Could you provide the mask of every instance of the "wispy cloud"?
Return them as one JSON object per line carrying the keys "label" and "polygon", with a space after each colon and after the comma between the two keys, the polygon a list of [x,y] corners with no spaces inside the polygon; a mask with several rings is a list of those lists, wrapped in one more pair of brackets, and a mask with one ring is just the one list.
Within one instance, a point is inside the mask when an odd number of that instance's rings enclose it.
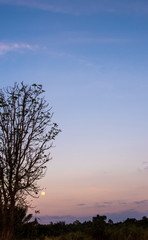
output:
{"label": "wispy cloud", "polygon": [[136,204],[136,205],[147,204],[148,204],[148,200],[144,200],[140,201],[136,201],[132,202]]}
{"label": "wispy cloud", "polygon": [[87,66],[88,67],[92,67],[99,70],[103,68],[102,67],[95,64],[87,59],[78,56],[74,54],[69,53],[68,51],[60,50],[55,47],[52,48],[47,46],[37,45],[33,45],[26,43],[14,43],[0,42],[0,56],[2,56],[12,52],[13,53],[17,52],[20,53],[25,53],[29,51],[31,51],[33,52],[38,50],[39,55],[40,54],[42,53],[54,58],[65,58],[69,60],[72,60],[76,62],[81,65]]}
{"label": "wispy cloud", "polygon": [[[97,213],[91,216],[78,217],[74,216],[39,216],[39,222],[42,224],[49,224],[51,222],[56,223],[62,221],[64,221],[69,224],[69,223],[73,223],[74,221],[79,220],[81,222],[87,221],[91,221],[93,216],[96,216]],[[108,219],[112,219],[114,221],[112,222],[117,222],[124,221],[128,218],[131,218],[142,219],[143,216],[148,214],[145,214],[147,213],[137,211],[133,209],[127,209],[129,210],[115,212],[109,213],[105,213]],[[32,220],[34,220],[33,218]]]}
{"label": "wispy cloud", "polygon": [[14,5],[26,7],[38,9],[43,10],[54,12],[66,13],[67,12],[64,6],[62,6],[59,2],[55,0],[54,2],[51,0],[48,1],[48,2],[45,0],[42,1],[38,0],[28,0],[30,1],[26,0],[0,0],[0,4]]}
{"label": "wispy cloud", "polygon": [[85,208],[86,209],[91,209],[89,208],[96,209],[96,211],[99,209],[103,209],[104,212],[106,212],[107,208],[109,211],[109,209],[113,211],[117,208],[118,209],[122,209],[133,208],[135,210],[138,208],[136,207],[141,207],[141,210],[147,208],[148,204],[148,200],[144,200],[130,201],[112,200],[114,201],[107,201],[101,202],[89,203],[91,204],[87,203],[77,204],[76,206]]}
{"label": "wispy cloud", "polygon": [[66,0],[0,0],[0,4],[8,4],[12,5],[25,6],[30,8],[34,8],[43,10],[55,12],[72,14],[76,15],[83,14],[91,14],[101,12],[119,13],[126,13],[130,12],[139,13],[148,13],[148,3],[144,1],[139,0],[135,1],[131,0],[126,0],[122,1],[118,0],[111,0],[113,1],[107,0],[76,0],[72,1]]}
{"label": "wispy cloud", "polygon": [[131,218],[142,219],[143,216],[148,214],[141,212],[140,212],[133,209],[129,209],[129,210],[122,211],[110,213],[106,213],[106,214],[109,220],[110,219],[111,219],[115,222],[124,221],[128,218]]}
{"label": "wispy cloud", "polygon": [[33,46],[29,44],[25,43],[9,43],[11,44],[4,43],[0,43],[0,55],[3,55],[9,52],[19,51],[23,52],[21,51],[27,50],[34,51],[37,47],[38,46]]}
{"label": "wispy cloud", "polygon": [[75,206],[82,207],[87,205],[84,203],[80,203]]}
{"label": "wispy cloud", "polygon": [[135,39],[134,39],[123,37],[118,36],[114,37],[110,37],[110,35],[107,35],[107,36],[97,33],[93,33],[89,31],[68,31],[66,32],[61,32],[54,35],[49,39],[50,44],[61,46],[74,45],[82,45],[87,44],[92,46],[92,44],[125,44],[135,42]]}
{"label": "wispy cloud", "polygon": [[138,168],[138,172],[147,172],[148,168],[148,162],[147,161],[143,161],[139,167]]}
{"label": "wispy cloud", "polygon": [[94,38],[96,37],[79,37],[75,38],[77,37],[73,38],[72,37],[68,39],[67,40],[65,43],[65,44],[68,43],[72,43],[77,44],[75,43],[82,44],[96,44],[105,43],[107,44],[112,43],[116,44],[117,43],[126,43],[130,41],[131,41],[131,40],[124,38],[113,38],[105,37],[107,38],[98,37]]}

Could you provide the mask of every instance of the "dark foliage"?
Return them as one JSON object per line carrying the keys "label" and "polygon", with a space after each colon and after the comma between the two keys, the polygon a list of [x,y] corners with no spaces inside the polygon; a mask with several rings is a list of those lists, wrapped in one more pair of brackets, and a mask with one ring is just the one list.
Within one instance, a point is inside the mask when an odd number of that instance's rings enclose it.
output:
{"label": "dark foliage", "polygon": [[85,222],[81,223],[78,221],[76,221],[71,224],[65,224],[65,222],[60,222],[53,224],[52,222],[47,225],[40,225],[35,221],[28,223],[24,223],[22,220],[18,230],[16,233],[16,240],[24,239],[28,240],[37,240],[35,239],[44,240],[45,236],[54,239],[54,237],[59,237],[55,239],[64,240],[92,240],[144,240],[148,239],[148,218],[144,216],[141,220],[131,219],[128,218],[125,222],[115,223],[110,219],[107,223],[106,216],[97,215],[96,217],[93,217],[92,221]]}

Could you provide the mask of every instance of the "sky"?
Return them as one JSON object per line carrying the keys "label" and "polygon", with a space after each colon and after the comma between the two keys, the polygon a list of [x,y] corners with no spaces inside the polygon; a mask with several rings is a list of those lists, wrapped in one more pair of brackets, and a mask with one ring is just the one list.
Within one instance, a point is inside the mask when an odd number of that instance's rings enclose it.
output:
{"label": "sky", "polygon": [[55,147],[51,151],[53,159],[47,164],[48,168],[46,175],[39,183],[45,192],[45,196],[41,195],[37,200],[33,200],[32,204],[35,208],[30,211],[40,210],[40,216],[54,216],[58,217],[69,216],[83,219],[92,216],[104,214],[112,216],[129,217],[148,216],[148,102],[148,4],[146,0],[64,0],[0,0],[0,74],[1,88],[11,86],[16,82],[33,83],[42,84],[45,91],[45,98],[53,108],[54,115],[53,120],[58,123],[61,132],[54,143]]}

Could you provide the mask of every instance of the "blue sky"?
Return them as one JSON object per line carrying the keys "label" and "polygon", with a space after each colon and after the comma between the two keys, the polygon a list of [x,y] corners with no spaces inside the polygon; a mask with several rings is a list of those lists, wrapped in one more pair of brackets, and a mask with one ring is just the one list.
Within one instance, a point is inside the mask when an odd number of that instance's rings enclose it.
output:
{"label": "blue sky", "polygon": [[42,215],[73,215],[77,217],[91,216],[98,214],[141,211],[146,216],[148,212],[148,151],[147,147],[148,141],[148,115],[147,111],[148,95],[148,70],[147,66],[148,58],[148,49],[147,45],[148,33],[147,29],[148,21],[148,2],[143,0],[132,1],[108,0],[101,1],[97,0],[82,0],[76,1],[52,0],[0,0],[0,66],[1,88],[23,81],[27,84],[41,83],[46,91],[46,100],[53,106],[54,118],[62,130],[55,143],[56,147],[52,151],[53,160],[48,165],[47,175],[40,183],[42,187],[46,189],[46,195],[33,202]]}

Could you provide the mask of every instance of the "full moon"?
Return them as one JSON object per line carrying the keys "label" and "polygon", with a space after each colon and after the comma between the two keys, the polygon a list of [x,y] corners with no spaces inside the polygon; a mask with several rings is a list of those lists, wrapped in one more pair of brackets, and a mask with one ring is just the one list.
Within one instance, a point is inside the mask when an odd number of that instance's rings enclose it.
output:
{"label": "full moon", "polygon": [[44,196],[45,194],[44,190],[43,192],[42,190],[41,195]]}

